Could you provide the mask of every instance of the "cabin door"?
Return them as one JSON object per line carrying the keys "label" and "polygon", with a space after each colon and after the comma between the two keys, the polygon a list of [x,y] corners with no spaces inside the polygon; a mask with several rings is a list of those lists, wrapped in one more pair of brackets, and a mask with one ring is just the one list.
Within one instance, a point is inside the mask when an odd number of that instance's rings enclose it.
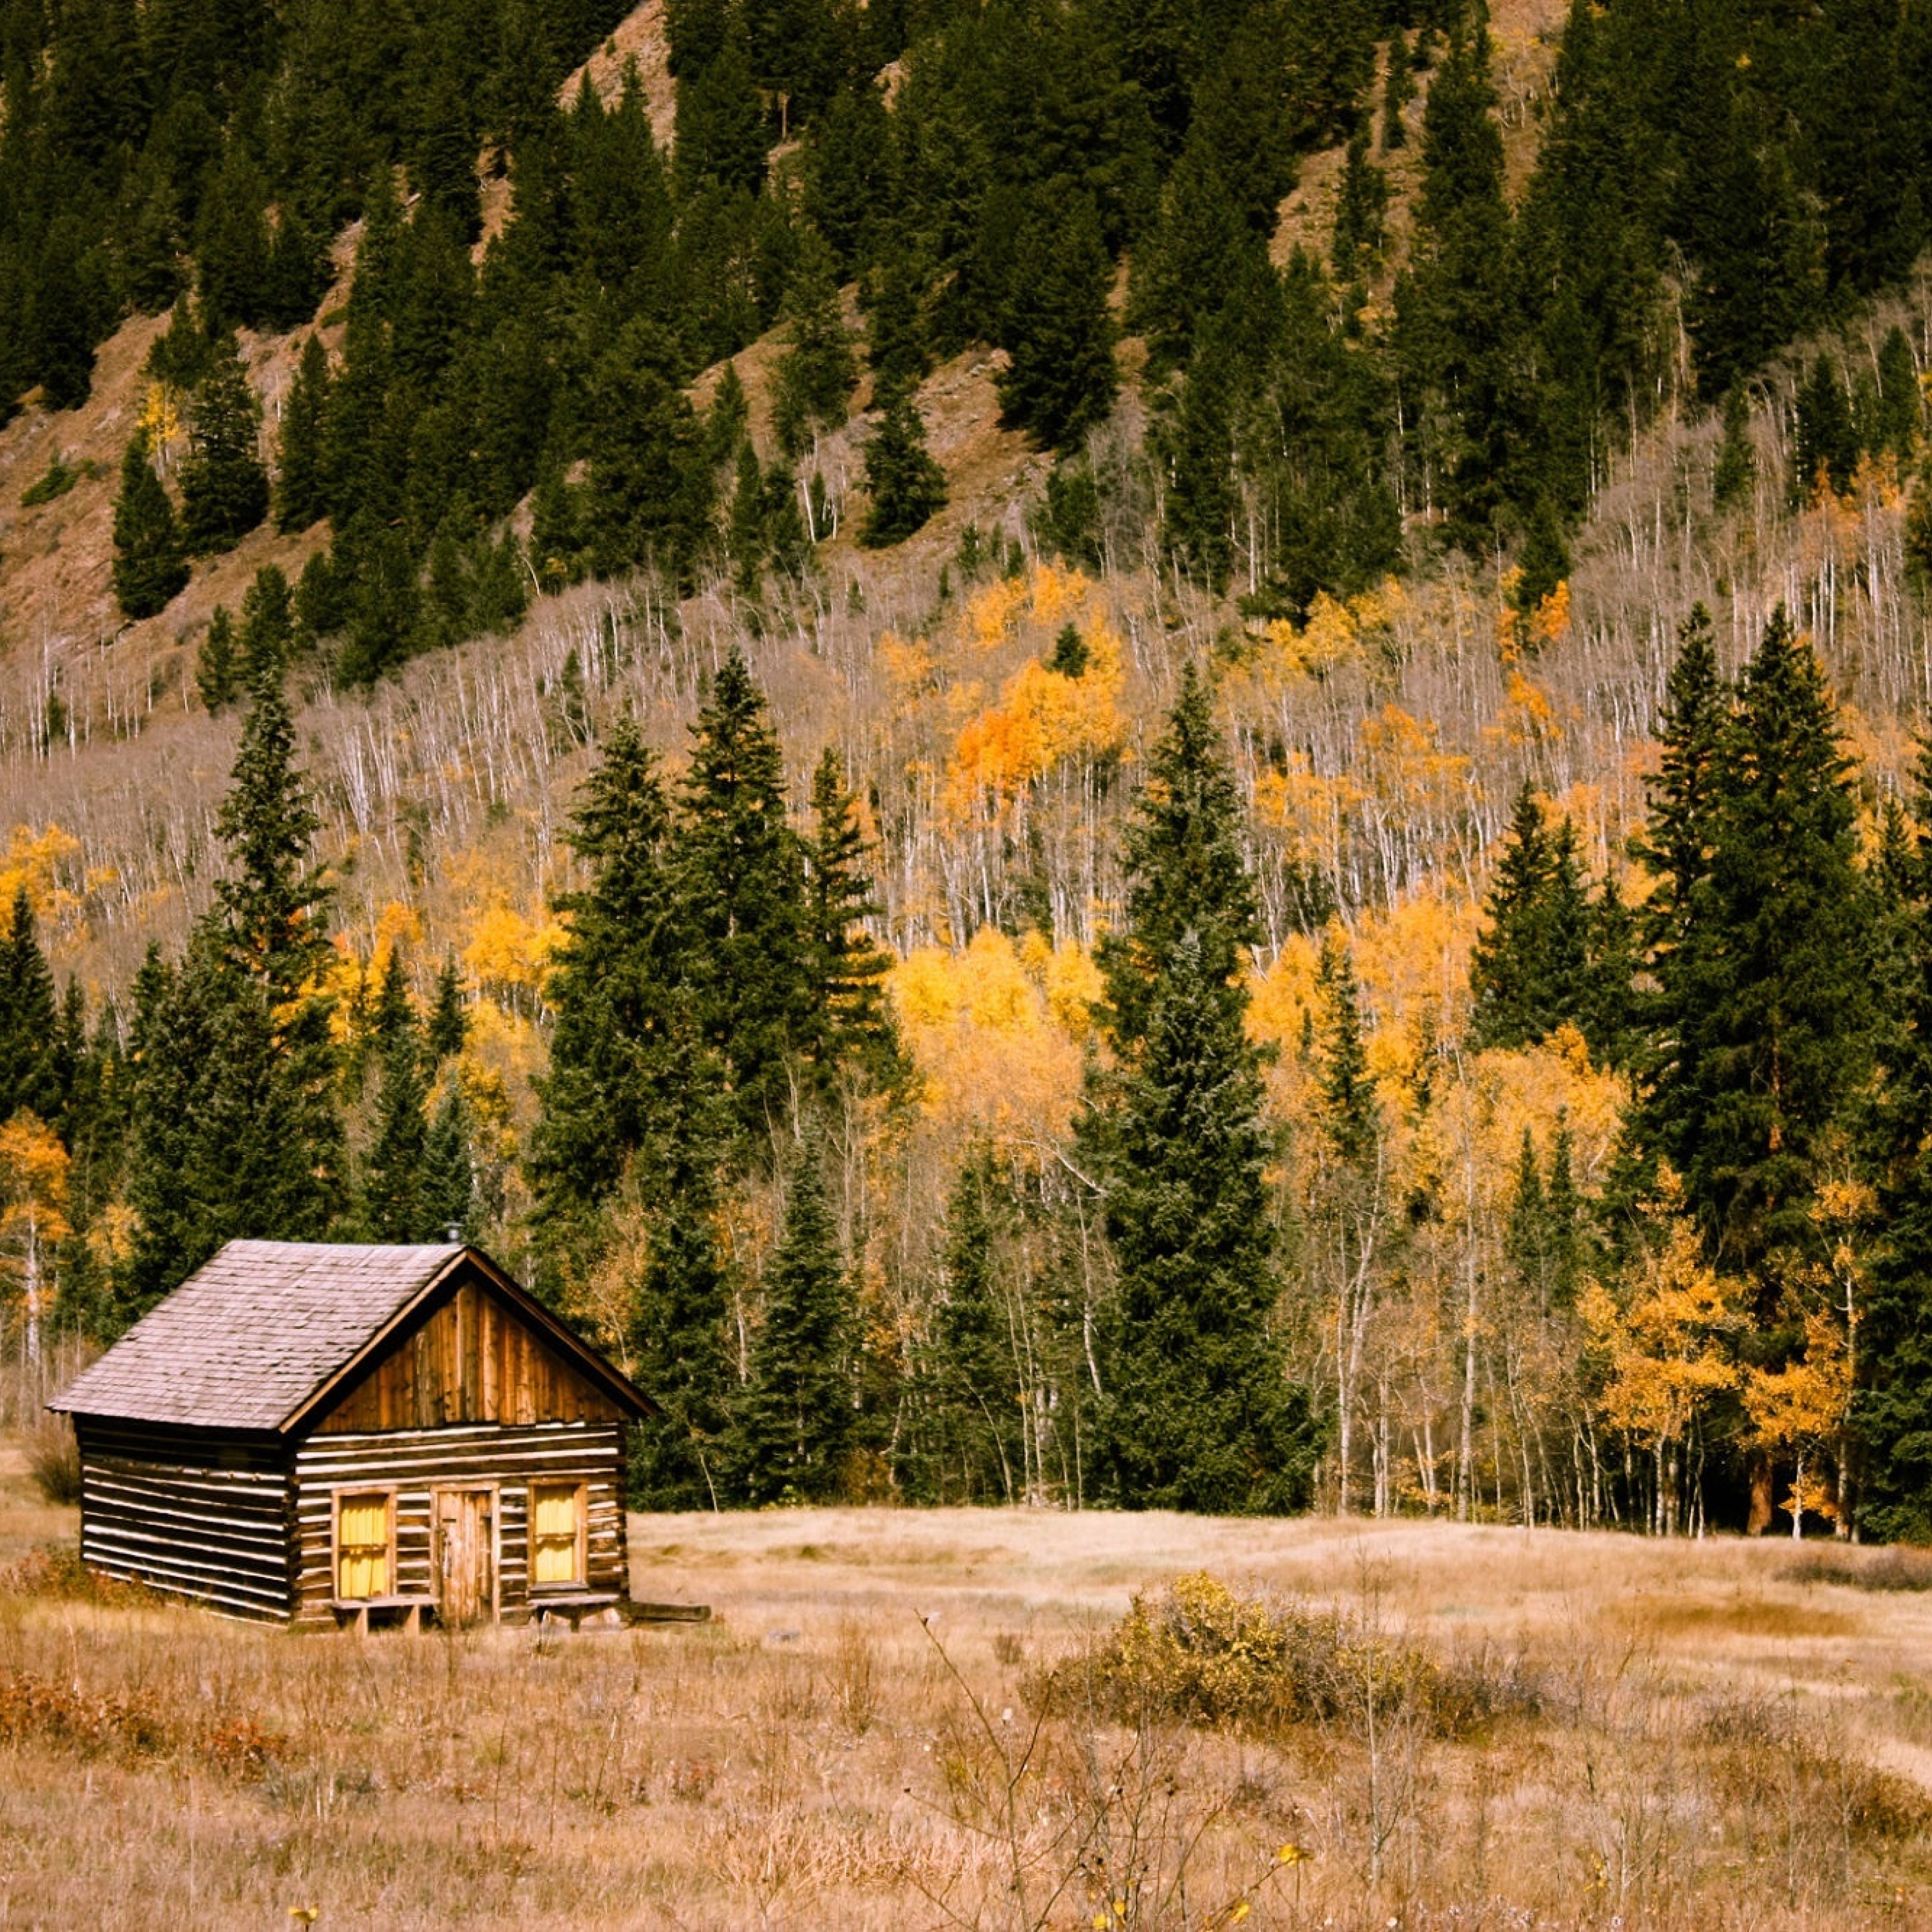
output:
{"label": "cabin door", "polygon": [[494,1618],[495,1610],[495,1494],[488,1488],[443,1488],[435,1491],[435,1557],[439,1618],[446,1627],[456,1628]]}

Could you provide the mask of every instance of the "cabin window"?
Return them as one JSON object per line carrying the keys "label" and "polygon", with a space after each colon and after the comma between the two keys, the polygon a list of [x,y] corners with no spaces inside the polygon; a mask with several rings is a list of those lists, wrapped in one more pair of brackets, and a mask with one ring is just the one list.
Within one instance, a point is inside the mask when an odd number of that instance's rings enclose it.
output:
{"label": "cabin window", "polygon": [[532,1582],[535,1588],[581,1584],[585,1580],[584,1514],[583,1490],[578,1485],[537,1484],[531,1489]]}
{"label": "cabin window", "polygon": [[389,1594],[392,1588],[393,1540],[392,1498],[386,1492],[343,1495],[338,1498],[337,1520],[338,1596],[343,1599],[363,1599]]}

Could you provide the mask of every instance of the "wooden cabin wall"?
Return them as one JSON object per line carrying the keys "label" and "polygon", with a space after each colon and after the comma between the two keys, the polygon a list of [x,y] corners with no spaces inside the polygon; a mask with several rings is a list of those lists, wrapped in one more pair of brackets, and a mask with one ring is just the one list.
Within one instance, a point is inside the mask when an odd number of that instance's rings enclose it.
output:
{"label": "wooden cabin wall", "polygon": [[200,1600],[234,1616],[280,1621],[291,1612],[292,1495],[286,1444],[226,1436],[217,1439],[162,1426],[75,1418],[82,1475],[82,1561],[106,1574]]}
{"label": "wooden cabin wall", "polygon": [[394,1489],[396,1495],[395,1594],[434,1597],[436,1582],[431,1573],[431,1491],[438,1487],[491,1484],[497,1486],[498,1592],[501,1613],[509,1622],[528,1615],[528,1506],[531,1482],[582,1482],[587,1501],[586,1589],[625,1593],[627,1557],[622,1498],[622,1431],[615,1420],[509,1428],[488,1426],[441,1427],[432,1432],[317,1432],[299,1447],[295,1463],[295,1508],[300,1543],[296,1622],[308,1627],[332,1627],[332,1525],[334,1496],[344,1488]]}
{"label": "wooden cabin wall", "polygon": [[473,1280],[464,1282],[411,1333],[402,1336],[315,1426],[317,1433],[350,1434],[394,1430],[424,1430],[466,1423],[496,1422],[518,1427],[549,1422],[616,1422],[623,1413],[610,1396],[561,1357],[485,1286]]}

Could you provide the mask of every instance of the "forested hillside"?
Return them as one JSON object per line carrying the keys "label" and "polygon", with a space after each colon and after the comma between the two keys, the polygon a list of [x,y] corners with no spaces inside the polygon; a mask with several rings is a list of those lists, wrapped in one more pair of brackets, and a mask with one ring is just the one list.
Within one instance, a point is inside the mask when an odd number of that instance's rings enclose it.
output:
{"label": "forested hillside", "polygon": [[423,1240],[463,1225],[626,1360],[672,1418],[638,1450],[637,1495],[664,1506],[859,1497],[1437,1512],[1513,1520],[1930,1535],[1932,768],[1913,748],[1932,677],[1927,626],[1932,36],[1922,10],[1250,0],[655,1],[633,13],[564,0],[379,8],[224,0],[4,0],[0,19],[0,1176],[13,1330],[115,1333],[232,1234]]}

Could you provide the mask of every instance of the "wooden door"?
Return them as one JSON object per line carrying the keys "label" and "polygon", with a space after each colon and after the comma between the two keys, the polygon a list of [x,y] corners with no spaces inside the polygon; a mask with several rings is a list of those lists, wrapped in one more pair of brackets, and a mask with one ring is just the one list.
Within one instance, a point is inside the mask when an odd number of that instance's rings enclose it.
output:
{"label": "wooden door", "polygon": [[445,1488],[435,1491],[436,1562],[439,1618],[447,1627],[459,1627],[494,1618],[495,1610],[495,1495],[489,1488]]}

